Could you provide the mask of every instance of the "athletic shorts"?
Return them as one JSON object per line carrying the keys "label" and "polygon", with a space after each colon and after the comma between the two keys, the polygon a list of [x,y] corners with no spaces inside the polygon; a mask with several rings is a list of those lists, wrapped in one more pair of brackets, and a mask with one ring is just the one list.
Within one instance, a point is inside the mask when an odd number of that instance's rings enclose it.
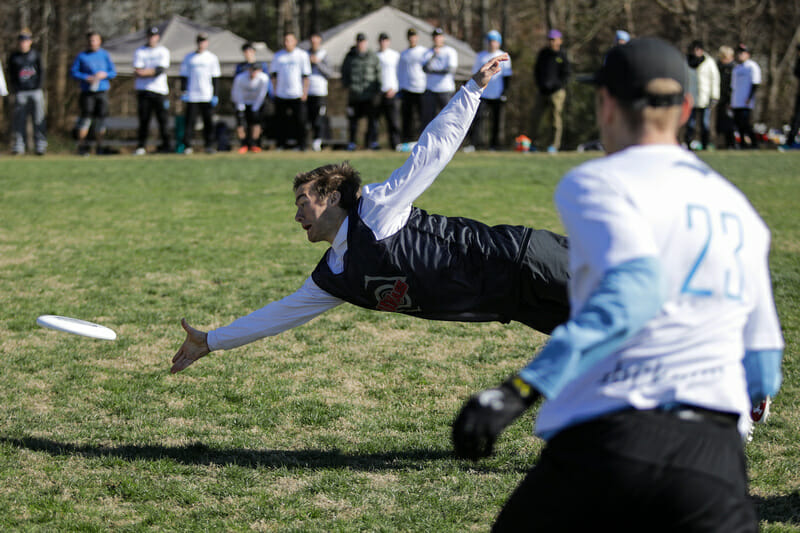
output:
{"label": "athletic shorts", "polygon": [[236,115],[236,123],[237,127],[241,127],[252,126],[261,124],[262,116],[261,109],[257,110],[253,110],[251,105],[247,105],[244,110],[237,110]]}

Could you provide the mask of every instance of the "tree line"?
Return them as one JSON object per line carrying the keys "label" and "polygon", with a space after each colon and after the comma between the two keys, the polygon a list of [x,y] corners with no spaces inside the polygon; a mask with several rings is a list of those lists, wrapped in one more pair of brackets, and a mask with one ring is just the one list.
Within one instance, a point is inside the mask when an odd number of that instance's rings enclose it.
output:
{"label": "tree line", "polygon": [[[48,121],[55,132],[69,127],[68,118],[77,112],[77,89],[67,75],[73,57],[85,46],[85,33],[92,28],[109,38],[130,33],[178,14],[210,25],[221,26],[248,39],[266,42],[271,49],[279,50],[283,31],[294,30],[302,39],[315,30],[319,32],[388,4],[443,28],[446,32],[469,43],[476,51],[484,48],[483,37],[490,28],[503,33],[503,48],[511,54],[515,72],[510,89],[505,138],[528,131],[535,92],[531,69],[548,30],[555,27],[564,33],[565,48],[576,72],[589,72],[599,65],[603,51],[611,45],[615,30],[623,29],[635,35],[657,35],[684,49],[695,39],[702,40],[710,56],[722,45],[734,46],[742,41],[753,49],[753,57],[761,66],[764,79],[759,97],[758,119],[776,128],[788,120],[798,84],[791,74],[800,37],[800,2],[789,0],[433,0],[259,0],[249,1],[219,0],[7,0],[0,5],[0,24],[5,38],[0,40],[0,57],[4,61],[14,47],[19,29],[27,27],[34,33],[34,46],[38,48],[45,62]],[[591,91],[574,83],[570,84],[565,117],[565,145],[570,146],[596,135],[593,123]]]}

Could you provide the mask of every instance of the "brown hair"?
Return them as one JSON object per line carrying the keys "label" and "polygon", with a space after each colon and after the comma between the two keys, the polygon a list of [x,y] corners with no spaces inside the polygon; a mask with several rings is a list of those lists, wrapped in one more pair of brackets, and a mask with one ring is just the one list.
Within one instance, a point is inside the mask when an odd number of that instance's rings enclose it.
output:
{"label": "brown hair", "polygon": [[340,206],[348,212],[355,207],[360,196],[361,178],[359,173],[350,164],[348,160],[341,163],[325,165],[307,172],[298,173],[295,177],[293,186],[294,190],[307,183],[312,183],[310,188],[319,198],[326,198],[335,191],[339,191],[341,197]]}

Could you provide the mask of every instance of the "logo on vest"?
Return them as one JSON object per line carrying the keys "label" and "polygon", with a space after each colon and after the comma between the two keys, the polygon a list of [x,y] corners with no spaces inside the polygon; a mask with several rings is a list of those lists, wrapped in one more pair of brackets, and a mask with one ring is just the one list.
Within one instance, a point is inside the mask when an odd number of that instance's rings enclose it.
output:
{"label": "logo on vest", "polygon": [[419,307],[415,307],[408,294],[409,286],[406,282],[406,277],[390,277],[392,278],[365,276],[365,291],[373,293],[377,302],[376,309],[389,312],[403,312],[407,313],[420,311]]}

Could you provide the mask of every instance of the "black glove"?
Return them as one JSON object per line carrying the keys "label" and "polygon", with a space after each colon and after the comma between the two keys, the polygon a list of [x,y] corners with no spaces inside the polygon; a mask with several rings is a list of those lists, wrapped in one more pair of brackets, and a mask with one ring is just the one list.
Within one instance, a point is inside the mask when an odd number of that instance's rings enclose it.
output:
{"label": "black glove", "polygon": [[519,376],[513,376],[497,387],[485,390],[469,399],[465,404],[453,424],[452,439],[456,456],[473,460],[490,456],[494,443],[499,434],[539,398],[540,393],[522,380]]}

